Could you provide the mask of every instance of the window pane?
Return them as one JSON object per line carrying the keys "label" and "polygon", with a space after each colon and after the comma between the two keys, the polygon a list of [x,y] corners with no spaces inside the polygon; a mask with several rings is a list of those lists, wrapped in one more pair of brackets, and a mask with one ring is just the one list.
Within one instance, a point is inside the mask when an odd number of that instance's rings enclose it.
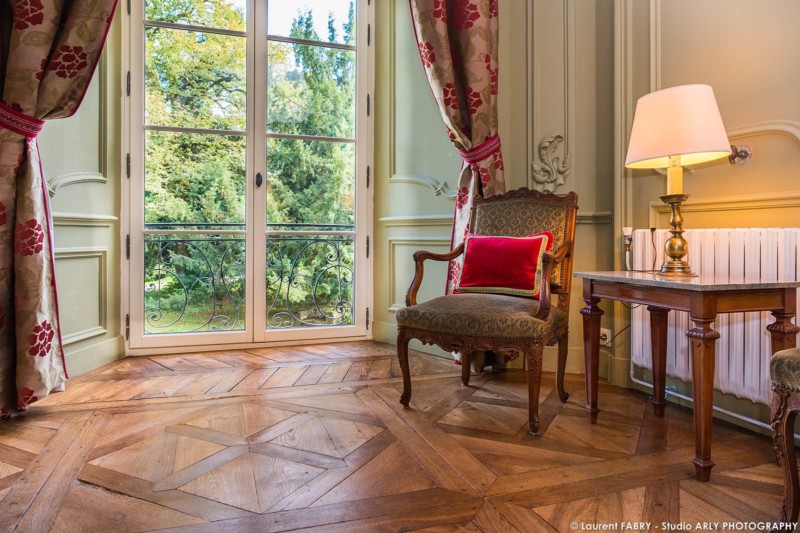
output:
{"label": "window pane", "polygon": [[275,133],[355,138],[355,69],[356,63],[355,52],[315,46],[270,42],[268,49],[268,131]]}
{"label": "window pane", "polygon": [[184,24],[242,31],[246,31],[246,0],[146,0],[145,19],[153,21]]}
{"label": "window pane", "polygon": [[172,235],[145,235],[144,320],[146,334],[240,331],[245,329],[245,237],[231,236],[220,237],[176,234]]}
{"label": "window pane", "polygon": [[267,223],[272,224],[354,224],[355,216],[355,148],[354,144],[319,141],[306,141],[270,138],[268,142],[268,180]]}
{"label": "window pane", "polygon": [[244,130],[246,126],[246,38],[151,27],[146,29],[146,123],[150,125],[173,126],[212,129],[227,129]]}
{"label": "window pane", "polygon": [[353,325],[353,298],[354,238],[350,236],[333,236],[321,234],[314,236],[268,236],[267,241],[267,329],[273,329],[322,326]]}
{"label": "window pane", "polygon": [[332,43],[347,44],[356,44],[356,21],[355,8],[353,0],[280,0],[268,2],[268,35],[298,38]]}
{"label": "window pane", "polygon": [[237,136],[207,135],[149,131],[145,135],[146,149],[145,178],[145,221],[147,225],[169,223],[244,223],[246,211],[245,200],[245,162],[246,138]]}

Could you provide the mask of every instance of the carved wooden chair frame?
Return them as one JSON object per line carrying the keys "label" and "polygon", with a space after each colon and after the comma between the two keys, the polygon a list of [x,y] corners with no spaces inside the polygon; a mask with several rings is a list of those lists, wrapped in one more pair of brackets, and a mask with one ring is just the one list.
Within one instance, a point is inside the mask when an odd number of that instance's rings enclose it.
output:
{"label": "carved wooden chair frame", "polygon": [[[410,369],[408,359],[408,344],[411,339],[417,339],[426,344],[434,344],[447,351],[462,353],[462,382],[465,387],[469,384],[471,353],[477,350],[515,350],[525,355],[528,389],[529,425],[531,434],[538,435],[539,429],[538,409],[544,347],[558,344],[557,391],[561,401],[566,402],[569,395],[564,389],[564,376],[568,351],[568,324],[557,328],[540,338],[482,337],[438,332],[398,325],[397,350],[403,377],[404,386],[400,402],[408,408],[411,396]],[[538,202],[552,202],[562,204],[566,210],[564,234],[564,241],[558,249],[543,255],[542,285],[540,292],[540,305],[534,317],[540,320],[547,320],[551,309],[551,295],[558,295],[557,308],[568,314],[572,274],[573,252],[577,212],[577,196],[574,191],[562,196],[523,188],[485,199],[477,198],[472,208],[470,227],[474,228],[478,208],[483,204],[519,199],[534,199]],[[416,305],[417,294],[423,280],[425,260],[449,261],[463,254],[465,245],[461,244],[449,252],[443,254],[421,251],[414,252],[415,274],[406,296],[406,306]],[[560,284],[552,284],[552,273],[557,264],[561,264]]]}
{"label": "carved wooden chair frame", "polygon": [[778,464],[782,466],[784,478],[784,498],[779,521],[784,523],[797,521],[800,514],[800,481],[798,477],[797,462],[794,439],[795,420],[800,410],[800,393],[786,390],[774,383],[772,384],[773,396],[771,407],[773,439],[773,447],[777,457]]}

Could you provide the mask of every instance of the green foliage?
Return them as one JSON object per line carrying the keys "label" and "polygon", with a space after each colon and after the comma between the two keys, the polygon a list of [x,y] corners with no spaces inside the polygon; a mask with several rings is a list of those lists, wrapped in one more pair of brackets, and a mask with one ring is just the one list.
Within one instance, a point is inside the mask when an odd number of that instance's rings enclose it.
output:
{"label": "green foliage", "polygon": [[[148,26],[146,30],[146,120],[149,125],[237,131],[245,131],[248,123],[245,38]],[[154,227],[166,224],[244,224],[246,220],[246,140],[245,136],[147,131],[146,138],[145,222]],[[268,48],[268,129],[271,133],[351,139],[355,137],[355,52],[326,47],[270,42]],[[354,219],[355,145],[349,142],[313,141],[269,137],[267,145],[267,224],[353,225]],[[176,230],[176,240],[185,239],[161,248],[153,242],[146,248],[146,306],[162,311],[156,322],[162,325],[181,315],[188,293],[191,299],[185,317],[170,330],[183,332],[203,323],[214,309],[231,317],[244,308],[245,289],[242,245],[235,250],[221,242],[190,242]],[[352,244],[330,244],[271,239],[268,243],[267,303],[286,300],[302,309],[302,319],[322,324],[330,323],[340,299],[352,303]],[[148,20],[245,30],[245,15],[228,0],[147,0],[146,16]],[[324,40],[315,32],[312,12],[298,12],[289,36],[314,41]],[[355,14],[353,2],[340,40],[332,15],[328,19],[327,41],[354,44]],[[331,257],[343,265],[331,270]]]}

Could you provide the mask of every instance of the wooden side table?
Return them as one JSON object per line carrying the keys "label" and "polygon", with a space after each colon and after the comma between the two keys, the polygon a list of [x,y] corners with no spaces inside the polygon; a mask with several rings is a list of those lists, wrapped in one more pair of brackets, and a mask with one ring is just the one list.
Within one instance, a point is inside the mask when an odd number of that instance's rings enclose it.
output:
{"label": "wooden side table", "polygon": [[800,328],[791,323],[796,311],[796,288],[800,285],[800,281],[786,281],[768,282],[748,278],[701,276],[689,278],[669,278],[650,273],[619,271],[575,273],[575,277],[583,278],[583,298],[586,305],[581,311],[584,323],[584,339],[586,370],[586,408],[591,424],[596,423],[598,408],[598,380],[601,310],[597,305],[604,298],[648,306],[651,324],[651,340],[653,363],[654,396],[651,400],[656,416],[663,416],[666,403],[665,397],[667,331],[667,318],[670,310],[688,311],[694,327],[687,332],[691,346],[694,405],[696,479],[707,482],[714,463],[711,459],[711,444],[716,340],[721,335],[711,327],[718,313],[771,311],[776,320],[766,328],[771,333],[772,353],[795,346],[795,338]]}

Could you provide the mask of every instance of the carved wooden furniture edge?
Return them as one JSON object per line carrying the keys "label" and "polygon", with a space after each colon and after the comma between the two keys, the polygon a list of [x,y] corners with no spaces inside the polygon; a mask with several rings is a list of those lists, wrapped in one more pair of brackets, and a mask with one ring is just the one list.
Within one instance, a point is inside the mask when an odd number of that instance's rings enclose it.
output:
{"label": "carved wooden furniture edge", "polygon": [[548,318],[551,307],[551,282],[550,284],[552,270],[556,264],[560,263],[571,253],[572,247],[572,242],[566,242],[557,250],[552,254],[545,251],[542,258],[543,266],[541,280],[539,308],[533,318],[545,321]]}

